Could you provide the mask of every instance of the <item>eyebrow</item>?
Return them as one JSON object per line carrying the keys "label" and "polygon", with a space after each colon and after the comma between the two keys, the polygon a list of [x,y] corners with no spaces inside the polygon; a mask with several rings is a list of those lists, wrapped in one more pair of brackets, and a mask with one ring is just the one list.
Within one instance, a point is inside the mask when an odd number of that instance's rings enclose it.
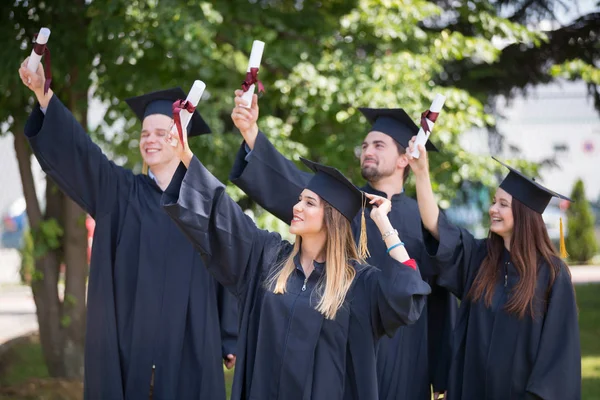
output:
{"label": "eyebrow", "polygon": [[318,203],[318,200],[315,198],[311,196],[301,196],[302,199],[302,197],[310,199]]}
{"label": "eyebrow", "polygon": [[[376,144],[382,144],[386,145],[386,143],[382,140],[375,140],[371,143]],[[367,141],[363,141],[362,145],[368,145],[369,143]]]}
{"label": "eyebrow", "polygon": [[[155,131],[160,132],[168,132],[168,129],[158,128],[159,129],[155,129]],[[150,130],[146,129],[142,129],[141,133],[150,133]]]}

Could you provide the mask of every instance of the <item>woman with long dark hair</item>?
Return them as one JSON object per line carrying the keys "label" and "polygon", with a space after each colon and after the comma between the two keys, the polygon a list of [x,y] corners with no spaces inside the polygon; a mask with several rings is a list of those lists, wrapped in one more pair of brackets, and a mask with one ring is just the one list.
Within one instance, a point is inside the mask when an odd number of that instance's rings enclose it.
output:
{"label": "woman with long dark hair", "polygon": [[[477,240],[466,230],[452,225],[439,210],[436,204],[430,182],[427,154],[420,145],[420,159],[409,157],[411,167],[415,174],[419,207],[427,239],[426,243],[440,270],[439,285],[446,287],[462,300],[455,332],[453,356],[447,397],[452,400],[490,399],[545,399],[568,400],[581,399],[581,361],[576,302],[569,269],[558,255],[548,236],[541,214],[553,197],[567,198],[546,188],[505,164],[510,171],[497,190],[489,210],[491,225],[487,239]],[[409,148],[411,154],[414,144],[414,137]]]}
{"label": "woman with long dark hair", "polygon": [[[331,400],[353,399],[372,400],[378,398],[375,353],[377,340],[384,334],[392,335],[399,326],[414,323],[419,317],[430,288],[424,281],[387,217],[391,204],[388,199],[363,193],[334,168],[303,160],[314,174],[294,206],[290,232],[296,235],[295,245],[282,240],[279,234],[258,229],[254,223],[225,192],[225,187],[194,157],[188,147],[180,148],[182,163],[162,198],[165,209],[199,251],[214,277],[236,295],[239,301],[240,325],[232,399]],[[380,270],[364,264],[363,253],[358,250],[352,235],[351,220],[368,202],[373,207],[370,216],[378,226],[390,255]],[[359,248],[365,250],[366,239]]]}

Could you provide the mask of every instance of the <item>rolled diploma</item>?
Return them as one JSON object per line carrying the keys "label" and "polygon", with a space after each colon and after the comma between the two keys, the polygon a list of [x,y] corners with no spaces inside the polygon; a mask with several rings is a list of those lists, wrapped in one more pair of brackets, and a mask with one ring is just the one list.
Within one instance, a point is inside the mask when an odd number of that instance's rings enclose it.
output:
{"label": "rolled diploma", "polygon": [[[427,134],[420,126],[414,146],[414,150],[410,155],[418,159],[420,155],[418,148],[418,144],[425,146],[429,138],[431,132],[435,123],[426,118],[427,123],[429,128],[429,132]],[[442,94],[437,94],[428,110],[432,112],[439,113],[443,106],[446,99]]]}
{"label": "rolled diploma", "polygon": [[[196,107],[200,100],[206,87],[205,83],[199,80],[195,80],[188,94],[186,101],[188,101]],[[185,109],[180,111],[180,116],[181,124],[183,132],[187,135],[187,127],[191,119],[192,114]],[[178,137],[177,125],[176,127],[175,123],[172,128],[172,133]]]}
{"label": "rolled diploma", "polygon": [[[34,46],[31,52],[28,62],[27,67],[31,72],[35,73],[37,70],[39,64],[42,57],[43,53],[37,54],[35,50],[37,46]],[[45,28],[41,28],[36,39],[36,44],[45,45],[48,41],[50,34],[50,29],[43,27]]]}
{"label": "rolled diploma", "polygon": [[[259,68],[261,61],[265,43],[261,41],[255,40],[253,44],[249,61],[247,72],[250,72],[251,68]],[[242,95],[242,98],[247,105],[241,104],[248,109],[251,105],[252,99],[255,89],[255,84],[252,84],[247,92]]]}

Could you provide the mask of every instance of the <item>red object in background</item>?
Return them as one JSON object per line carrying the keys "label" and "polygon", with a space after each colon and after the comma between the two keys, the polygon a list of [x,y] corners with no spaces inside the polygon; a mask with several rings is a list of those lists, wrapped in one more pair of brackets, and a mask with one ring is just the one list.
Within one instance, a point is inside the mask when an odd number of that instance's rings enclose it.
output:
{"label": "red object in background", "polygon": [[567,200],[561,200],[559,204],[559,206],[560,210],[565,211],[569,208],[570,204],[571,203]]}
{"label": "red object in background", "polygon": [[95,226],[95,221],[91,216],[87,215],[86,218],[86,223],[85,221],[87,232],[87,238],[88,242],[87,251],[88,264],[90,263],[91,257],[91,252],[93,241],[93,237]]}

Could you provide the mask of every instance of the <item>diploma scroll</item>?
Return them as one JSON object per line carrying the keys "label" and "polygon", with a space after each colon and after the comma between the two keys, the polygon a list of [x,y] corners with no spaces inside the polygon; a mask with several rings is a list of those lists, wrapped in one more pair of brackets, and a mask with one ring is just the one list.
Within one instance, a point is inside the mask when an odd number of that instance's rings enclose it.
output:
{"label": "diploma scroll", "polygon": [[418,132],[416,140],[414,144],[414,149],[410,156],[419,159],[420,153],[418,149],[418,145],[423,145],[424,147],[428,140],[437,118],[443,106],[446,99],[442,94],[437,94],[432,103],[429,109],[422,114],[421,119],[421,126]]}
{"label": "diploma scroll", "polygon": [[48,41],[51,32],[48,28],[42,27],[35,38],[35,44],[31,52],[28,62],[27,67],[32,73],[36,73],[40,62],[43,56],[45,56],[45,78],[44,94],[47,92],[51,82],[50,57],[49,50],[46,45]]}
{"label": "diploma scroll", "polygon": [[[187,132],[187,128],[198,103],[200,100],[206,87],[205,83],[197,79],[193,84],[185,101],[183,100],[178,100],[173,103],[173,116],[175,123],[172,128],[172,133],[178,134],[181,143],[184,144],[184,132]],[[176,143],[172,146],[176,146]]]}
{"label": "diploma scroll", "polygon": [[242,98],[246,105],[242,104],[242,106],[249,108],[252,102],[252,97],[255,90],[255,83],[259,85],[259,92],[264,90],[262,83],[258,80],[257,76],[260,66],[265,43],[261,41],[255,40],[252,47],[250,58],[245,81],[241,84],[244,91]]}

